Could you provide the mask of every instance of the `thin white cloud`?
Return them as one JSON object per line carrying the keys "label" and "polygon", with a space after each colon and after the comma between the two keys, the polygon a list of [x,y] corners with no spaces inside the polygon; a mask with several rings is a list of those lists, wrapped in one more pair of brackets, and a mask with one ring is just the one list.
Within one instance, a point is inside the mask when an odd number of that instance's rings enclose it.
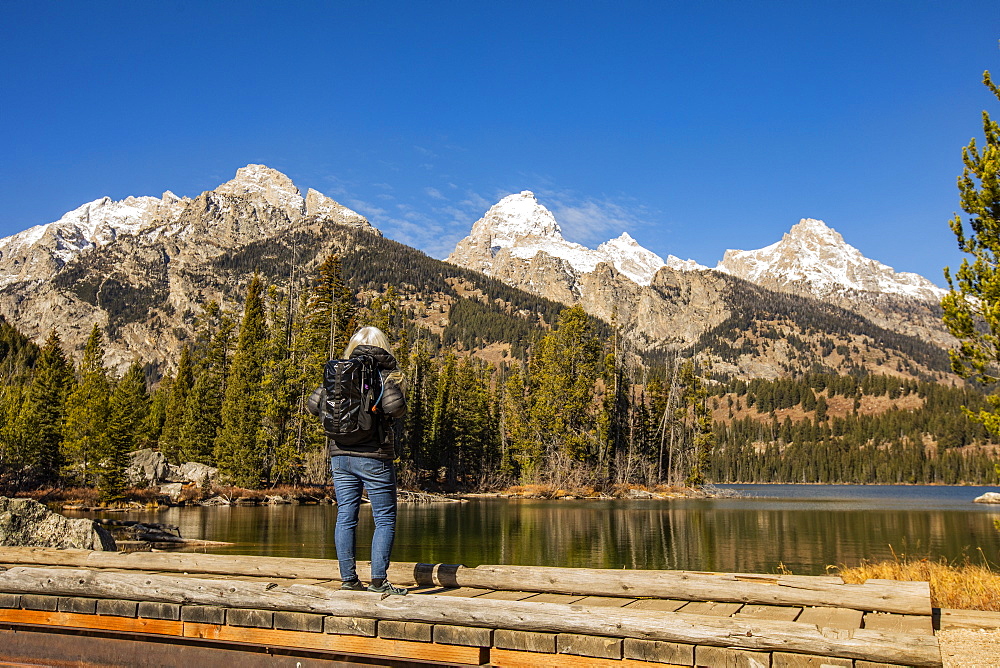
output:
{"label": "thin white cloud", "polygon": [[427,187],[424,191],[428,196],[434,199],[441,200],[446,199],[444,195],[437,189],[432,187]]}

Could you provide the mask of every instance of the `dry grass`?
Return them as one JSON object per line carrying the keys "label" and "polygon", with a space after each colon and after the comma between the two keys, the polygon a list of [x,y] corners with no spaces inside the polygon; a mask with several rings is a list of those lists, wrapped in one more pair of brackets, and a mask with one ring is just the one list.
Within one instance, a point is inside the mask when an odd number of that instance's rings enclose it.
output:
{"label": "dry grass", "polygon": [[868,579],[885,579],[909,581],[926,581],[930,583],[932,607],[992,611],[1000,611],[1000,574],[993,572],[988,565],[973,564],[967,557],[962,563],[950,563],[943,559],[936,561],[912,558],[905,555],[896,555],[894,559],[873,563],[864,561],[857,567],[840,566],[835,569],[848,584],[862,583]]}

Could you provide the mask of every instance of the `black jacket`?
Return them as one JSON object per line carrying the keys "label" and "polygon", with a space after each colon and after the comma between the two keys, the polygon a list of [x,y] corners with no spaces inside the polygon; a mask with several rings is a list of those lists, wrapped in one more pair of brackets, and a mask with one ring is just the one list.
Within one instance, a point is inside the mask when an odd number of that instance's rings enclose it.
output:
{"label": "black jacket", "polygon": [[[360,345],[356,347],[350,356],[370,355],[376,360],[383,382],[383,393],[379,403],[383,414],[391,418],[402,418],[406,412],[406,402],[402,390],[388,375],[397,368],[397,363],[392,354],[377,346]],[[376,435],[370,441],[348,446],[340,446],[331,438],[327,438],[330,456],[345,455],[367,457],[392,461],[395,457],[395,431],[391,420],[385,420],[379,432],[383,435],[381,439]],[[313,391],[307,401],[307,410],[314,415],[319,415],[326,400],[325,389],[321,386]]]}

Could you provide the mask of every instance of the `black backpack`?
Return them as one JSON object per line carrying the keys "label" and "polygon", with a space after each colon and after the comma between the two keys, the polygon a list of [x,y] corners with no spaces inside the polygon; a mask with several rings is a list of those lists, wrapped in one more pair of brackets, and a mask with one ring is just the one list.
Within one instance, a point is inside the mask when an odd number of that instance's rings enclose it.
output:
{"label": "black backpack", "polygon": [[379,403],[383,389],[381,376],[375,359],[368,355],[361,355],[345,360],[330,360],[325,364],[323,384],[327,398],[322,408],[323,425],[327,436],[340,445],[354,445],[367,441],[380,440],[379,435],[382,419]]}

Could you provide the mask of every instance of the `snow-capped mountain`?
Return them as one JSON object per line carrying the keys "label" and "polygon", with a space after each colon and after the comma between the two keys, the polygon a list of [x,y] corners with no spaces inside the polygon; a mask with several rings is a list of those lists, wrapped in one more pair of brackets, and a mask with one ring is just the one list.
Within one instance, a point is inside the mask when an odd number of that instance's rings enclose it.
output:
{"label": "snow-capped mountain", "polygon": [[[166,237],[183,236],[192,232],[192,224],[198,225],[197,217],[181,218],[194,200],[178,196],[168,190],[159,198],[149,196],[129,197],[117,202],[106,196],[85,204],[65,214],[55,222],[36,226],[0,240],[0,288],[20,281],[49,276],[82,253],[94,248],[108,245],[123,236],[140,236],[149,241]],[[233,202],[247,202],[262,209],[273,208],[284,214],[282,222],[270,217],[268,225],[286,225],[307,217],[335,220],[340,223],[363,226],[378,234],[364,217],[310,187],[305,198],[287,175],[263,165],[252,164],[239,169],[233,179],[202,195],[204,206],[226,217],[241,217],[226,198],[235,198]],[[249,231],[250,236],[267,235],[267,228]],[[252,216],[259,224],[265,217]],[[225,235],[226,230],[218,229],[219,234]],[[244,228],[241,236],[248,236]]]}
{"label": "snow-capped mountain", "polygon": [[607,263],[639,285],[649,285],[657,271],[665,266],[681,270],[708,269],[689,260],[685,262],[670,255],[668,264],[655,253],[643,247],[627,233],[599,245],[595,250],[565,239],[553,214],[538,202],[533,192],[523,191],[504,197],[473,225],[470,235],[461,240],[446,261],[477,270],[489,275],[494,274],[494,264],[507,258],[516,258],[530,262],[541,253],[563,261],[573,271],[579,274],[592,274],[600,263]]}
{"label": "snow-capped mountain", "polygon": [[800,288],[793,291],[810,293],[819,297],[851,291],[896,295],[928,301],[939,301],[946,291],[916,273],[894,271],[892,267],[866,257],[856,248],[845,242],[842,236],[820,220],[802,219],[778,242],[757,250],[727,250],[715,269],[773,289]]}
{"label": "snow-capped mountain", "polygon": [[232,273],[245,249],[251,248],[249,266],[254,271],[281,254],[262,255],[259,247],[281,242],[291,231],[315,241],[309,250],[296,249],[294,257],[300,259],[331,250],[327,237],[352,228],[378,237],[382,235],[364,217],[311,188],[304,197],[288,176],[262,165],[246,165],[231,180],[192,199],[179,197],[168,191],[161,197],[129,197],[115,202],[107,196],[85,204],[52,222],[0,239],[0,314],[37,342],[55,328],[71,348],[79,348],[94,322],[115,333],[116,340],[108,357],[112,365],[128,365],[136,353],[149,360],[166,359],[191,332],[183,314],[198,313],[204,300],[224,301],[239,297],[239,285]]}

